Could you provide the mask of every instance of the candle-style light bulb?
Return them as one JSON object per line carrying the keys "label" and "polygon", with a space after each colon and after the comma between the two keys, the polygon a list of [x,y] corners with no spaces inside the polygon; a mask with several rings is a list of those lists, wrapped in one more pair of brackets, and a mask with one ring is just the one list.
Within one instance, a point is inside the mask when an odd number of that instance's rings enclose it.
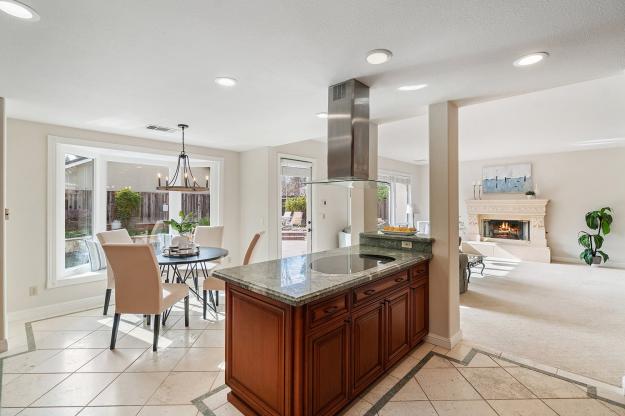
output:
{"label": "candle-style light bulb", "polygon": [[167,176],[165,177],[166,187],[169,186],[169,177]]}
{"label": "candle-style light bulb", "polygon": [[209,176],[207,176],[209,175],[205,176],[206,184],[206,188],[210,187],[209,186]]}
{"label": "candle-style light bulb", "polygon": [[161,187],[161,176],[160,172],[157,174],[158,178],[158,187]]}

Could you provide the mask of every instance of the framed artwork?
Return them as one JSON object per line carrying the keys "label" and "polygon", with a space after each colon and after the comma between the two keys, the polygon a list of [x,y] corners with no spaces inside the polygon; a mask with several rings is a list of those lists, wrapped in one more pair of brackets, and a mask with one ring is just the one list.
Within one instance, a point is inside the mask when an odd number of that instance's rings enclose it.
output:
{"label": "framed artwork", "polygon": [[531,173],[531,163],[521,163],[506,165],[484,167],[482,175],[482,188],[484,193],[524,193],[533,189],[533,183]]}

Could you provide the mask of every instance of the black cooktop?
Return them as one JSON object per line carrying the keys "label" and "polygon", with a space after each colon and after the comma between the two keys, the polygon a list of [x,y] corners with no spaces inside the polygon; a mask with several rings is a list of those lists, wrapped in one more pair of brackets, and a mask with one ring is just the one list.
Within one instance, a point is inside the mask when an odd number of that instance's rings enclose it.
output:
{"label": "black cooktop", "polygon": [[311,269],[326,274],[348,274],[361,272],[395,260],[393,257],[367,254],[352,254],[350,255],[326,257],[318,259],[312,261],[310,265]]}

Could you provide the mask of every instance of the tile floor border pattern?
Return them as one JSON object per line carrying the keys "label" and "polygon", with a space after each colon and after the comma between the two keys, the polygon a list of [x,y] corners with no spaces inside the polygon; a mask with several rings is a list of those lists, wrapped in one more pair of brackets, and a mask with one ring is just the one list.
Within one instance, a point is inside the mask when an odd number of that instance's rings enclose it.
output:
{"label": "tile floor border pattern", "polygon": [[[434,357],[439,357],[467,367],[478,353],[489,357],[508,362],[520,367],[524,368],[586,388],[586,394],[588,398],[599,400],[612,405],[625,409],[625,403],[617,402],[608,398],[602,397],[597,394],[597,387],[586,383],[563,376],[562,375],[504,357],[499,354],[494,354],[490,352],[473,347],[462,360],[457,359],[435,351],[430,351],[373,405],[368,411],[364,413],[364,416],[376,416],[407,383]],[[224,390],[227,386],[225,384],[203,395],[196,398],[192,402],[204,416],[216,416],[216,414],[204,404],[204,400]],[[358,397],[363,397],[376,386],[374,385],[363,393]],[[358,403],[356,398],[352,404]],[[348,408],[341,413],[348,412]],[[382,377],[378,381],[382,381]]]}

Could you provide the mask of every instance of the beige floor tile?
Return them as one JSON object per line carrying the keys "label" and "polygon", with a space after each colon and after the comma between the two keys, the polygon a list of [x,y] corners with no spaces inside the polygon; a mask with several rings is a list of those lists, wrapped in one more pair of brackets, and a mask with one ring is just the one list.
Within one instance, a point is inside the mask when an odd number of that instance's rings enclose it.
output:
{"label": "beige floor tile", "polygon": [[493,358],[493,359],[499,366],[504,367],[518,367],[518,365],[509,361],[503,359],[497,358]]}
{"label": "beige floor tile", "polygon": [[197,329],[202,330],[206,329],[209,325],[208,320],[204,320],[201,316],[190,316],[189,325],[188,327],[185,327],[184,319],[180,318],[176,322],[169,326],[170,329],[184,330],[185,329]]}
{"label": "beige floor tile", "polygon": [[167,348],[188,348],[192,346],[196,341],[198,337],[202,334],[203,330],[194,330],[192,329],[186,330],[168,330],[162,334],[162,338],[167,339],[168,344]]}
{"label": "beige floor tile", "polygon": [[202,400],[207,407],[212,410],[216,409],[222,406],[228,402],[227,395],[230,391],[230,389],[226,387],[217,392]]}
{"label": "beige floor tile", "polygon": [[354,403],[346,410],[340,416],[364,416],[368,410],[373,406],[362,398]]}
{"label": "beige floor tile", "polygon": [[80,412],[82,408],[80,407],[42,407],[38,408],[26,408],[18,415],[23,416],[75,416]]}
{"label": "beige floor tile", "polygon": [[225,371],[221,371],[215,380],[211,388],[211,390],[214,390],[225,384]]}
{"label": "beige floor tile", "polygon": [[136,416],[141,409],[141,406],[103,406],[99,407],[87,407],[82,410],[79,414],[79,416]]}
{"label": "beige floor tile", "polygon": [[481,398],[475,390],[455,368],[449,369],[423,369],[417,373],[416,378],[418,382],[430,400],[476,400]]}
{"label": "beige floor tile", "polygon": [[99,395],[89,404],[95,406],[135,405],[144,405],[151,396],[167,376],[169,373],[163,372],[161,373],[126,373],[122,374],[116,379]]}
{"label": "beige floor tile", "polygon": [[33,335],[36,347],[38,350],[43,349],[64,349],[91,333],[91,331],[33,331]]}
{"label": "beige floor tile", "polygon": [[534,397],[531,392],[517,381],[502,368],[463,368],[459,370],[467,379],[479,392],[486,400],[497,399],[525,399]]}
{"label": "beige floor tile", "polygon": [[190,348],[185,356],[178,363],[174,371],[219,371],[225,369],[225,348]]}
{"label": "beige floor tile", "polygon": [[32,406],[85,406],[105,388],[110,383],[119,375],[115,373],[75,373],[67,378],[35,402]]}
{"label": "beige floor tile", "polygon": [[6,407],[25,407],[29,405],[67,377],[70,374],[24,374],[2,387],[1,406]]}
{"label": "beige floor tile", "polygon": [[225,347],[225,330],[204,330],[193,345],[193,347]]}
{"label": "beige floor tile", "polygon": [[601,401],[599,402],[604,405],[608,408],[612,410],[616,415],[621,416],[625,416],[625,406],[619,406],[605,402]]}
{"label": "beige floor tile", "polygon": [[175,406],[146,406],[142,408],[138,415],[139,416],[195,416],[198,414],[198,410],[195,406],[191,405],[179,405]]}
{"label": "beige floor tile", "polygon": [[439,356],[432,356],[423,367],[423,369],[434,369],[449,368],[453,368],[453,366],[450,361],[446,359]]}
{"label": "beige floor tile", "polygon": [[2,365],[3,369],[3,373],[26,373],[47,360],[62,351],[60,350],[37,350],[28,352],[4,359]]}
{"label": "beige floor tile", "polygon": [[[151,328],[147,327],[138,326],[126,334],[116,342],[116,348],[151,348],[153,341],[153,333]],[[167,347],[170,342],[161,336],[159,339],[159,347]]]}
{"label": "beige floor tile", "polygon": [[0,408],[0,416],[14,416],[16,415],[24,409],[22,408]]}
{"label": "beige floor tile", "polygon": [[31,323],[33,331],[38,331],[42,330],[49,331],[72,331],[70,330],[79,331],[97,330],[111,318],[105,317],[90,317],[68,316],[60,316],[62,317],[51,318]]}
{"label": "beige floor tile", "polygon": [[556,412],[559,416],[586,416],[590,415],[595,416],[614,416],[614,413],[605,406],[594,399],[547,399],[543,401]]}
{"label": "beige floor tile", "polygon": [[389,402],[380,410],[379,415],[382,416],[437,416],[436,412],[430,402],[426,401],[416,401],[414,402]]}
{"label": "beige floor tile", "polygon": [[398,378],[402,378],[417,365],[421,360],[417,358],[412,356],[408,356],[405,358],[390,371],[390,374]]}
{"label": "beige floor tile", "polygon": [[152,372],[171,371],[178,363],[188,350],[179,348],[160,348],[155,353],[152,349],[148,349],[125,371],[130,372]]}
{"label": "beige floor tile", "polygon": [[107,349],[79,369],[78,372],[122,372],[132,364],[144,351],[143,349],[119,349],[111,350]]}
{"label": "beige floor tile", "polygon": [[206,321],[207,323],[206,329],[208,330],[217,329],[225,330],[225,315],[221,314],[216,318],[215,319],[214,315],[208,316]]}
{"label": "beige floor tile", "polygon": [[367,402],[371,403],[375,403],[381,398],[392,388],[396,385],[399,380],[395,377],[391,375],[387,375],[374,385],[370,390],[365,393],[363,397]]}
{"label": "beige floor tile", "polygon": [[[111,333],[106,331],[94,331],[70,345],[68,348],[93,348],[102,349],[109,348],[110,344],[111,337]],[[125,334],[119,332],[117,339],[118,345],[121,340],[125,337]]]}
{"label": "beige floor tile", "polygon": [[496,412],[492,409],[486,401],[480,400],[474,401],[433,401],[432,404],[439,416],[497,416]]}
{"label": "beige floor tile", "polygon": [[450,349],[445,348],[438,346],[436,346],[430,351],[435,352],[443,355],[447,355],[450,351]]}
{"label": "beige floor tile", "polygon": [[61,373],[74,372],[100,354],[104,350],[92,349],[65,349],[42,363],[29,370],[30,373]]}
{"label": "beige floor tile", "polygon": [[435,347],[434,345],[426,342],[423,342],[415,349],[409,355],[420,360],[425,357],[428,353],[434,349]]}
{"label": "beige floor tile", "polygon": [[216,416],[243,416],[243,414],[236,409],[232,404],[228,403],[227,403],[214,411],[215,415]]}
{"label": "beige floor tile", "polygon": [[391,399],[390,401],[416,401],[427,400],[427,397],[419,385],[414,378],[411,378]]}
{"label": "beige floor tile", "polygon": [[539,398],[585,398],[588,396],[580,389],[576,385],[563,380],[521,367],[506,368],[506,371],[509,373]]}
{"label": "beige floor tile", "polygon": [[540,400],[536,399],[524,399],[522,400],[488,400],[491,405],[497,412],[501,416],[557,416],[557,414]]}
{"label": "beige floor tile", "polygon": [[460,361],[464,360],[467,355],[472,351],[473,347],[469,345],[461,343],[460,343],[448,352],[446,354],[447,357],[453,358]]}
{"label": "beige floor tile", "polygon": [[2,385],[5,385],[17,378],[21,376],[23,374],[11,373],[6,373],[2,375]]}
{"label": "beige floor tile", "polygon": [[458,368],[496,368],[500,366],[490,357],[486,355],[481,353],[477,353],[470,362],[466,365],[461,364],[454,362],[451,363]]}
{"label": "beige floor tile", "polygon": [[148,401],[147,405],[165,405],[188,404],[194,399],[210,391],[213,383],[218,374],[217,372],[176,372],[170,374],[159,387],[152,397]]}

